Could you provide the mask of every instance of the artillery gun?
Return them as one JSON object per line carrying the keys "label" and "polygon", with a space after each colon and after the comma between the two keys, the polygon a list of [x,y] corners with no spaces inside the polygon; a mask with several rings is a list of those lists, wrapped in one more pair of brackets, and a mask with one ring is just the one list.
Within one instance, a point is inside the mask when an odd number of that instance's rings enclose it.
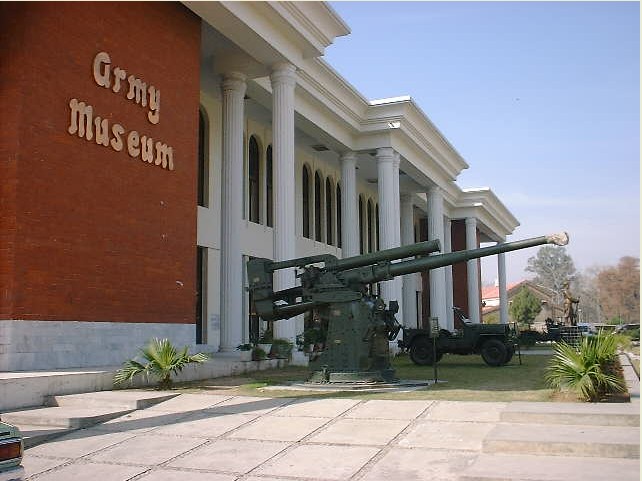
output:
{"label": "artillery gun", "polygon": [[[440,241],[434,240],[342,259],[326,254],[281,261],[258,258],[247,261],[249,284],[257,314],[265,320],[274,321],[290,318],[314,309],[328,325],[326,348],[316,360],[310,363],[312,374],[310,382],[396,382],[395,372],[390,363],[389,342],[395,339],[401,327],[395,318],[398,307],[397,301],[391,300],[388,307],[382,299],[371,292],[370,285],[404,275],[437,268],[486,256],[547,244],[566,245],[568,238],[566,232],[472,250],[430,255],[440,250]],[[275,292],[273,288],[273,273],[279,269],[303,268],[299,276],[302,285]]]}

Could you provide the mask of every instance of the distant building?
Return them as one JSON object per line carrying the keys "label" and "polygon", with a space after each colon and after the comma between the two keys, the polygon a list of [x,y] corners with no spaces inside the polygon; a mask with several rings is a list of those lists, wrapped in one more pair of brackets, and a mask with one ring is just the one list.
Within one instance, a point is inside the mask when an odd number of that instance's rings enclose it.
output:
{"label": "distant building", "polygon": [[[555,292],[547,287],[535,284],[529,280],[524,280],[517,283],[508,284],[507,289],[508,305],[512,304],[512,299],[518,294],[523,287],[527,289],[541,301],[542,309],[535,319],[533,323],[536,327],[541,324],[543,326],[547,318],[556,319],[561,317],[563,313],[563,307],[559,304],[555,303]],[[496,286],[488,286],[482,288],[482,318],[484,323],[495,323],[499,322],[499,288],[496,281]],[[514,322],[509,309],[509,322]]]}

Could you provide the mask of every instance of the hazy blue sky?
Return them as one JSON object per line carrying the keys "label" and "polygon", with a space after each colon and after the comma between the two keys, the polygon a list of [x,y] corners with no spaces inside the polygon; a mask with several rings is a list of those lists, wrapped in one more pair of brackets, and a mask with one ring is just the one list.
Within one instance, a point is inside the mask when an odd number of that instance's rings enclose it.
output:
{"label": "hazy blue sky", "polygon": [[[490,186],[521,223],[509,241],[564,230],[568,231],[572,240],[567,248],[578,269],[616,263],[624,254],[639,257],[640,241],[640,58],[639,3],[630,2],[330,2],[353,32],[337,40],[326,52],[326,60],[369,100],[410,94],[470,166],[457,180],[461,188]],[[507,255],[509,283],[527,277],[524,269],[528,257],[536,254],[536,248]],[[494,260],[483,264],[483,280],[492,281],[496,275]]]}

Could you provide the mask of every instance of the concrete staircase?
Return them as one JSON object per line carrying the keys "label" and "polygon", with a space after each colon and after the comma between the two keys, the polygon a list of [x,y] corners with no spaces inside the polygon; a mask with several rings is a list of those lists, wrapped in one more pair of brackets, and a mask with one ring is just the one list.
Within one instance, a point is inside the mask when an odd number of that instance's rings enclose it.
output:
{"label": "concrete staircase", "polygon": [[462,481],[600,481],[605,479],[632,480],[639,479],[640,436],[639,425],[640,414],[639,403],[605,404],[553,403],[537,403],[515,402],[509,404],[500,416],[500,422],[489,433],[483,443],[482,452],[471,465],[458,477]]}
{"label": "concrete staircase", "polygon": [[118,391],[102,391],[90,393],[54,396],[49,396],[46,400],[46,406],[12,411],[2,413],[2,420],[19,427],[24,437],[25,447],[32,447],[68,432],[98,424],[131,412],[138,409],[143,409],[175,397],[179,393],[167,392],[132,390],[120,390]]}

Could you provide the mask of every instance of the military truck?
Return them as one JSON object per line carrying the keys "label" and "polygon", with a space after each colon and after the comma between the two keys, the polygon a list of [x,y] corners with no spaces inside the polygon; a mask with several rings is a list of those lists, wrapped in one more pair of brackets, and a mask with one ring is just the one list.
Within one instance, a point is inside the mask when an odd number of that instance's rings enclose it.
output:
{"label": "military truck", "polygon": [[455,314],[464,327],[453,333],[445,329],[440,329],[439,334],[434,341],[436,351],[433,355],[433,340],[428,329],[421,329],[403,328],[403,338],[398,342],[400,347],[409,350],[410,359],[417,365],[433,365],[434,361],[438,362],[445,353],[465,355],[480,354],[487,365],[495,367],[504,365],[511,360],[518,346],[515,328],[505,324],[478,324],[470,322],[465,316],[461,309],[453,307]]}
{"label": "military truck", "polygon": [[22,481],[25,477],[25,472],[22,466],[20,466],[24,450],[23,438],[18,428],[4,422],[0,421],[0,481]]}

